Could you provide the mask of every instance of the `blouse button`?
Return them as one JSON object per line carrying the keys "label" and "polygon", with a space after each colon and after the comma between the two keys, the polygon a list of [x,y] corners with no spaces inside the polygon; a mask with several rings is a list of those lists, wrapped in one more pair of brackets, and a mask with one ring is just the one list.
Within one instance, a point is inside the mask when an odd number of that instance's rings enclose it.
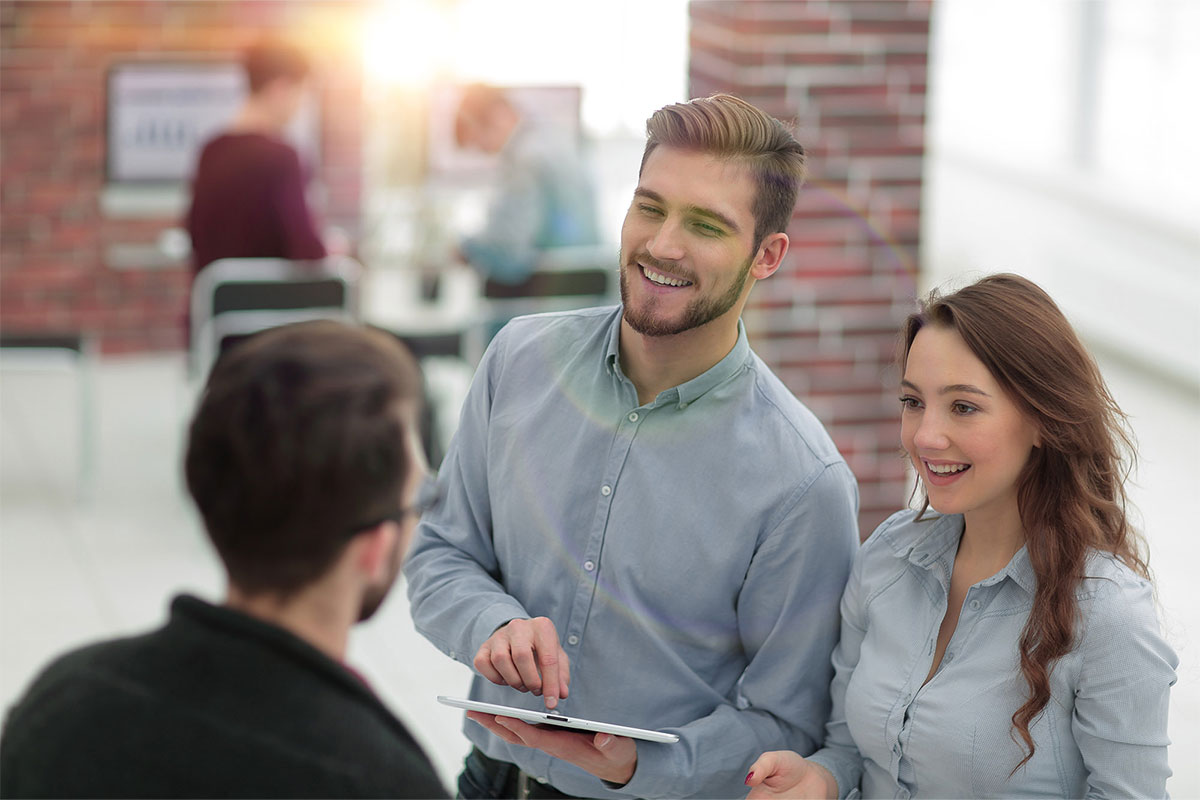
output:
{"label": "blouse button", "polygon": [[573,634],[568,637],[568,644],[573,645],[577,645],[579,641],[579,637]]}
{"label": "blouse button", "polygon": [[639,418],[639,414],[636,412],[631,412],[628,416],[629,422],[637,422]]}
{"label": "blouse button", "polygon": [[612,490],[609,485],[603,485],[600,490],[602,495],[607,497],[611,494]]}
{"label": "blouse button", "polygon": [[592,560],[586,560],[583,565],[585,570],[589,572],[593,571],[595,569],[595,565]]}

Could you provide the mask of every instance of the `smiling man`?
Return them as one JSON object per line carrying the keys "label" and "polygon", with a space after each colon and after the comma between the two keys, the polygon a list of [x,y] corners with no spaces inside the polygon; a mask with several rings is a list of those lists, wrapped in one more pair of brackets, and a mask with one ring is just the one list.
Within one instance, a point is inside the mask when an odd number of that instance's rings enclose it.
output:
{"label": "smiling man", "polygon": [[470,713],[464,730],[474,745],[458,784],[464,797],[738,797],[749,765],[763,748],[816,749],[829,708],[830,656],[838,634],[838,603],[857,541],[855,480],[821,425],[751,350],[739,318],[753,284],[778,270],[788,250],[787,226],[804,173],[804,150],[781,123],[735,97],[719,95],[666,107],[652,115],[638,183],[621,232],[621,306],[518,318],[496,337],[480,365],[439,479],[447,501],[422,521],[407,568],[415,624],[441,651],[477,669],[470,697],[494,703],[555,708],[568,715],[675,732],[681,742],[666,744],[524,725],[517,720]]}

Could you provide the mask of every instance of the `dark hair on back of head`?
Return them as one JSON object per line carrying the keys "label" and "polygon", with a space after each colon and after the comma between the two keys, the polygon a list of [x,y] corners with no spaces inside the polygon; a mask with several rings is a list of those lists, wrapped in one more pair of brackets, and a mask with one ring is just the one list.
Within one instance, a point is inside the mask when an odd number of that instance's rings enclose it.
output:
{"label": "dark hair on back of head", "polygon": [[292,324],[267,331],[240,343],[222,357],[211,372],[189,430],[185,466],[187,485],[232,582],[244,592],[290,594],[323,574],[346,546],[356,525],[398,512],[403,485],[411,468],[405,439],[410,413],[403,409],[420,401],[420,374],[409,352],[390,334],[329,321]]}

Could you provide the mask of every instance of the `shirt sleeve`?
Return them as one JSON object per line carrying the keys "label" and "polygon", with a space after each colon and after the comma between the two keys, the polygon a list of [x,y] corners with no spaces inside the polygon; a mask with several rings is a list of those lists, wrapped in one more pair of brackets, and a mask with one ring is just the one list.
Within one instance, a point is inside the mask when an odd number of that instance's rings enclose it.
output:
{"label": "shirt sleeve", "polygon": [[[832,659],[834,674],[831,690],[832,709],[826,727],[823,747],[807,758],[829,770],[836,780],[839,798],[845,798],[860,784],[863,768],[863,759],[851,735],[846,719],[846,703],[847,687],[859,661],[868,622],[865,601],[866,593],[862,584],[864,560],[877,537],[873,535],[858,552],[840,604],[840,638]],[[877,528],[876,535],[900,515],[896,515]]]}
{"label": "shirt sleeve", "polygon": [[284,257],[293,260],[304,260],[325,258],[326,252],[324,245],[316,230],[305,196],[305,182],[298,155],[294,149],[287,147],[283,157],[279,179],[274,194],[273,206],[277,215],[282,241]]}
{"label": "shirt sleeve", "polygon": [[497,627],[511,619],[530,617],[520,602],[508,594],[500,582],[500,571],[492,537],[492,524],[487,471],[487,446],[492,390],[502,359],[504,331],[495,338],[482,360],[464,402],[459,427],[437,477],[445,500],[437,507],[424,515],[419,525],[405,567],[411,611],[416,629],[446,655],[472,667],[475,653]]}
{"label": "shirt sleeve", "polygon": [[838,606],[857,544],[857,486],[847,466],[841,461],[827,465],[807,486],[798,487],[792,506],[754,555],[739,596],[737,613],[741,643],[750,661],[737,684],[734,703],[722,703],[709,715],[675,730],[682,741],[668,745],[638,742],[638,764],[633,777],[621,790],[633,796],[649,798],[703,795],[734,797],[745,795],[744,777],[754,759],[766,750],[791,749],[807,755],[817,747],[830,706],[831,653],[838,637]]}
{"label": "shirt sleeve", "polygon": [[1081,667],[1071,728],[1088,772],[1088,798],[1135,797],[1166,797],[1166,780],[1170,775],[1167,756],[1167,728],[1169,691],[1176,679],[1177,656],[1160,634],[1151,585],[1146,580],[1132,579],[1101,580],[1086,615],[1087,622],[1081,638]]}

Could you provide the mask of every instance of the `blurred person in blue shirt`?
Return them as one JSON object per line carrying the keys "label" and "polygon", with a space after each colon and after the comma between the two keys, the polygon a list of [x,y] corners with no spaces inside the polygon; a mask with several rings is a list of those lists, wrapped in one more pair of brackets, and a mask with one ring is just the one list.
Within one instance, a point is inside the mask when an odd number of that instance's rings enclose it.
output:
{"label": "blurred person in blue shirt", "polygon": [[777,272],[789,248],[786,232],[804,173],[805,152],[783,124],[735,97],[720,95],[665,107],[651,116],[639,180],[621,231],[621,305],[516,318],[495,337],[476,373],[439,480],[447,500],[420,525],[406,571],[415,627],[445,654],[476,669],[470,697],[500,704],[555,708],[569,715],[674,732],[681,741],[667,744],[524,725],[519,720],[469,713],[463,730],[474,745],[458,783],[463,797],[733,797],[764,741],[811,753],[821,741],[838,626],[837,606],[857,542],[857,483],[823,427],[750,348],[740,316],[753,285]]}
{"label": "blurred person in blue shirt", "polygon": [[483,229],[459,242],[460,255],[486,278],[505,285],[519,284],[530,277],[540,256],[549,249],[598,244],[594,188],[577,143],[565,132],[531,111],[520,108],[502,89],[475,83],[464,88],[455,117],[455,134],[457,145],[499,156],[498,172]]}
{"label": "blurred person in blue shirt", "polygon": [[795,753],[764,753],[747,778],[751,798],[920,797],[1166,797],[1168,700],[1179,659],[1160,633],[1143,543],[1127,517],[1122,452],[1132,450],[1118,409],[1097,367],[1054,302],[1039,287],[1016,275],[994,275],[944,297],[935,293],[902,327],[902,442],[925,492],[920,510],[902,510],[883,523],[860,549],[841,606],[842,632],[834,657],[833,708],[822,749],[805,760]]}

